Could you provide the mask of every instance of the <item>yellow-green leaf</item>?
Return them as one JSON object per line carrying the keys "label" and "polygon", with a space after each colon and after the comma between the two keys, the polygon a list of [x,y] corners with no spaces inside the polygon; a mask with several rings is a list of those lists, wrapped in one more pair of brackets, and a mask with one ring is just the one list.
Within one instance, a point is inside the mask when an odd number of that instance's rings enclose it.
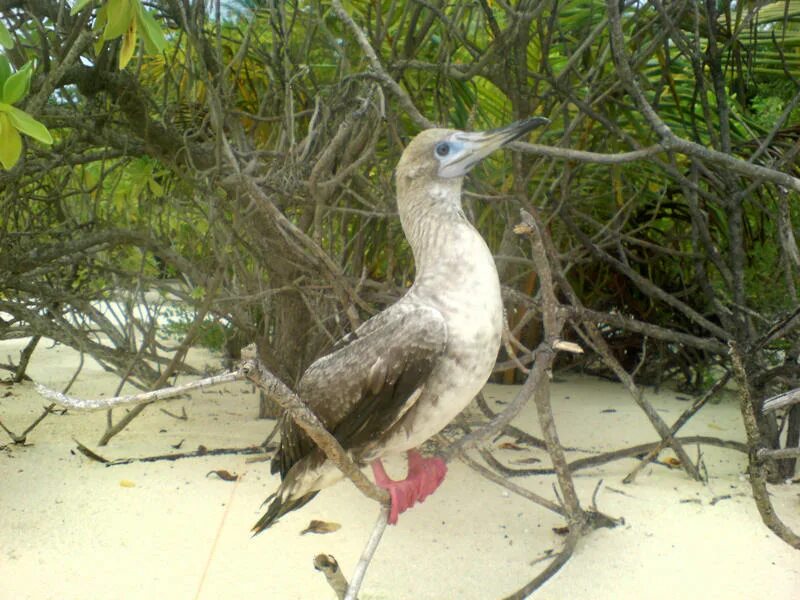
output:
{"label": "yellow-green leaf", "polygon": [[52,144],[53,140],[51,135],[45,126],[25,112],[6,103],[0,103],[0,113],[4,114],[16,130],[45,144]]}
{"label": "yellow-green leaf", "polygon": [[95,21],[93,27],[93,31],[98,31],[104,29],[107,23],[107,17],[108,5],[104,3],[98,10],[95,17]]}
{"label": "yellow-green leaf", "polygon": [[12,73],[10,64],[8,60],[4,55],[0,54],[0,90],[5,82]]}
{"label": "yellow-green leaf", "polygon": [[137,0],[108,0],[106,16],[107,20],[107,24],[103,34],[103,39],[109,41],[121,36],[128,30],[131,21],[135,14],[133,10],[133,3]]}
{"label": "yellow-green leaf", "polygon": [[[108,4],[103,4],[98,10],[95,17],[95,21],[92,30],[96,32],[104,30],[107,24],[107,14]],[[95,41],[93,45],[94,51],[96,56],[99,56],[105,43],[104,36],[101,34]]]}
{"label": "yellow-green leaf", "polygon": [[29,89],[32,72],[32,62],[28,61],[22,68],[12,75],[7,78],[2,88],[2,101],[8,104],[13,104],[17,102],[25,96]]}
{"label": "yellow-green leaf", "polygon": [[166,40],[160,27],[151,14],[139,3],[138,6],[138,18],[142,36],[145,46],[146,53],[158,53],[162,52],[166,45]]}
{"label": "yellow-green leaf", "polygon": [[84,8],[91,0],[78,0],[72,8],[69,15],[73,16]]}
{"label": "yellow-green leaf", "polygon": [[131,59],[134,54],[137,36],[137,18],[132,18],[128,29],[123,37],[119,53],[119,69],[123,70]]}
{"label": "yellow-green leaf", "polygon": [[155,197],[159,198],[164,195],[164,189],[154,178],[149,178],[147,181],[149,190]]}
{"label": "yellow-green leaf", "polygon": [[0,163],[7,170],[12,168],[17,162],[21,154],[22,146],[20,134],[17,130],[11,123],[7,114],[0,113]]}
{"label": "yellow-green leaf", "polygon": [[10,33],[4,23],[0,22],[0,45],[4,48],[12,48],[14,45],[14,41]]}

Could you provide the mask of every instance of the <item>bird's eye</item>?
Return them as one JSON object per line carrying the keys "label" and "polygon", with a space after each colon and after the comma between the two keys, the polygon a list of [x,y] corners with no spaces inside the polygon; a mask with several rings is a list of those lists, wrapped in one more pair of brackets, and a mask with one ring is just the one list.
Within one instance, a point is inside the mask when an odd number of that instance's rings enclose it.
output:
{"label": "bird's eye", "polygon": [[435,153],[440,157],[444,157],[448,155],[450,151],[450,146],[447,142],[443,142],[438,144],[435,148]]}

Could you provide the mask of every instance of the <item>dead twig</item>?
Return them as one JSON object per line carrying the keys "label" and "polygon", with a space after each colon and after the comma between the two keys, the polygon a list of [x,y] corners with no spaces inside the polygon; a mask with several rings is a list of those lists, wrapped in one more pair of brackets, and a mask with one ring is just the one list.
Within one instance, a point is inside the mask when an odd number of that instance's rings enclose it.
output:
{"label": "dead twig", "polygon": [[566,517],[566,512],[563,507],[527,489],[517,485],[505,478],[501,477],[492,471],[471,458],[465,452],[459,453],[459,458],[482,476],[516,494],[521,496],[562,516]]}
{"label": "dead twig", "polygon": [[660,452],[667,446],[669,442],[684,424],[695,414],[720,390],[726,385],[732,375],[729,370],[724,375],[686,410],[680,416],[671,427],[669,431],[670,435],[659,442],[656,447],[649,451],[639,464],[623,479],[623,483],[629,484],[633,482],[640,471],[648,464],[657,457]]}
{"label": "dead twig", "polygon": [[[570,472],[601,466],[607,463],[628,458],[641,458],[660,444],[658,443],[646,443],[574,460],[567,464]],[[733,440],[725,440],[709,436],[698,436],[675,437],[681,444],[702,444],[735,450],[746,454],[748,450],[747,444]],[[553,468],[536,468],[526,469],[512,468],[504,466],[504,474],[508,477],[521,477],[535,475],[549,475],[555,472]]]}
{"label": "dead twig", "polygon": [[552,577],[568,562],[572,555],[582,534],[583,533],[575,529],[570,529],[565,541],[564,547],[547,566],[547,567],[528,583],[514,593],[504,598],[504,600],[523,600],[529,597],[534,591],[538,589]]}
{"label": "dead twig", "polygon": [[181,420],[185,421],[188,420],[188,416],[186,412],[185,407],[182,407],[180,415],[175,414],[163,408],[160,409],[161,412],[177,420]]}
{"label": "dead twig", "polygon": [[127,405],[138,405],[155,401],[164,400],[198,389],[242,380],[246,377],[241,370],[237,370],[171,387],[158,389],[142,393],[90,400],[74,397],[51,389],[41,384],[37,383],[35,387],[37,392],[42,396],[68,408],[86,411],[103,410],[113,407]]}
{"label": "dead twig", "polygon": [[331,587],[337,596],[338,600],[344,600],[347,593],[348,583],[342,572],[336,559],[332,555],[320,554],[314,558],[313,564],[315,569],[322,572]]}
{"label": "dead twig", "polygon": [[389,503],[383,503],[379,515],[369,539],[356,566],[353,576],[345,596],[345,600],[357,600],[358,592],[362,584],[368,567],[379,544],[388,522],[390,507]]}
{"label": "dead twig", "polygon": [[730,352],[733,369],[739,388],[740,406],[746,431],[749,449],[748,456],[748,473],[755,502],[764,523],[771,530],[781,539],[793,547],[800,549],[800,537],[789,528],[779,517],[773,507],[766,485],[766,468],[764,463],[758,456],[761,445],[760,438],[753,401],[751,396],[748,378],[740,350],[735,342],[730,342]]}
{"label": "dead twig", "polygon": [[209,449],[202,445],[194,451],[141,457],[116,459],[109,461],[107,466],[116,466],[137,463],[144,463],[164,461],[174,461],[183,459],[213,456],[236,455],[263,455],[266,450],[264,446],[251,446],[239,448],[217,448]]}
{"label": "dead twig", "polygon": [[21,434],[17,434],[8,428],[0,420],[0,426],[9,436],[15,445],[24,445],[27,439],[27,435],[41,422],[43,421],[45,417],[52,413],[56,403],[52,403],[44,407],[42,412]]}

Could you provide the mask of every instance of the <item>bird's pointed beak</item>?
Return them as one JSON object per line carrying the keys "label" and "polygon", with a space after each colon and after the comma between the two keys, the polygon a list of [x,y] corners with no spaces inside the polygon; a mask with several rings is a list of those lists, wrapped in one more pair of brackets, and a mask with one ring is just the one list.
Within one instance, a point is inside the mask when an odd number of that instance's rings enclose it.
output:
{"label": "bird's pointed beak", "polygon": [[495,151],[509,143],[520,138],[535,128],[550,122],[546,117],[531,117],[503,127],[481,132],[460,132],[453,134],[452,139],[455,152],[440,163],[439,176],[447,178],[463,176],[482,160]]}

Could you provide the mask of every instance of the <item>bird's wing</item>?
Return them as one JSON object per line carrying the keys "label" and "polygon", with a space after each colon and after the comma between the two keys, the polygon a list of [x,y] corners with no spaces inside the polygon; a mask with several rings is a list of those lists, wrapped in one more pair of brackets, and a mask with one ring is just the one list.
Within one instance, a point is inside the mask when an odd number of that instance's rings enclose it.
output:
{"label": "bird's wing", "polygon": [[[432,307],[399,303],[376,316],[358,329],[349,344],[314,362],[303,376],[298,387],[299,395],[317,415],[325,426],[346,449],[358,447],[375,440],[400,418],[419,396],[447,341],[446,325],[440,312]],[[283,477],[292,466],[317,447],[287,415],[281,425],[282,434],[280,447],[272,463],[272,472],[279,471]]]}

